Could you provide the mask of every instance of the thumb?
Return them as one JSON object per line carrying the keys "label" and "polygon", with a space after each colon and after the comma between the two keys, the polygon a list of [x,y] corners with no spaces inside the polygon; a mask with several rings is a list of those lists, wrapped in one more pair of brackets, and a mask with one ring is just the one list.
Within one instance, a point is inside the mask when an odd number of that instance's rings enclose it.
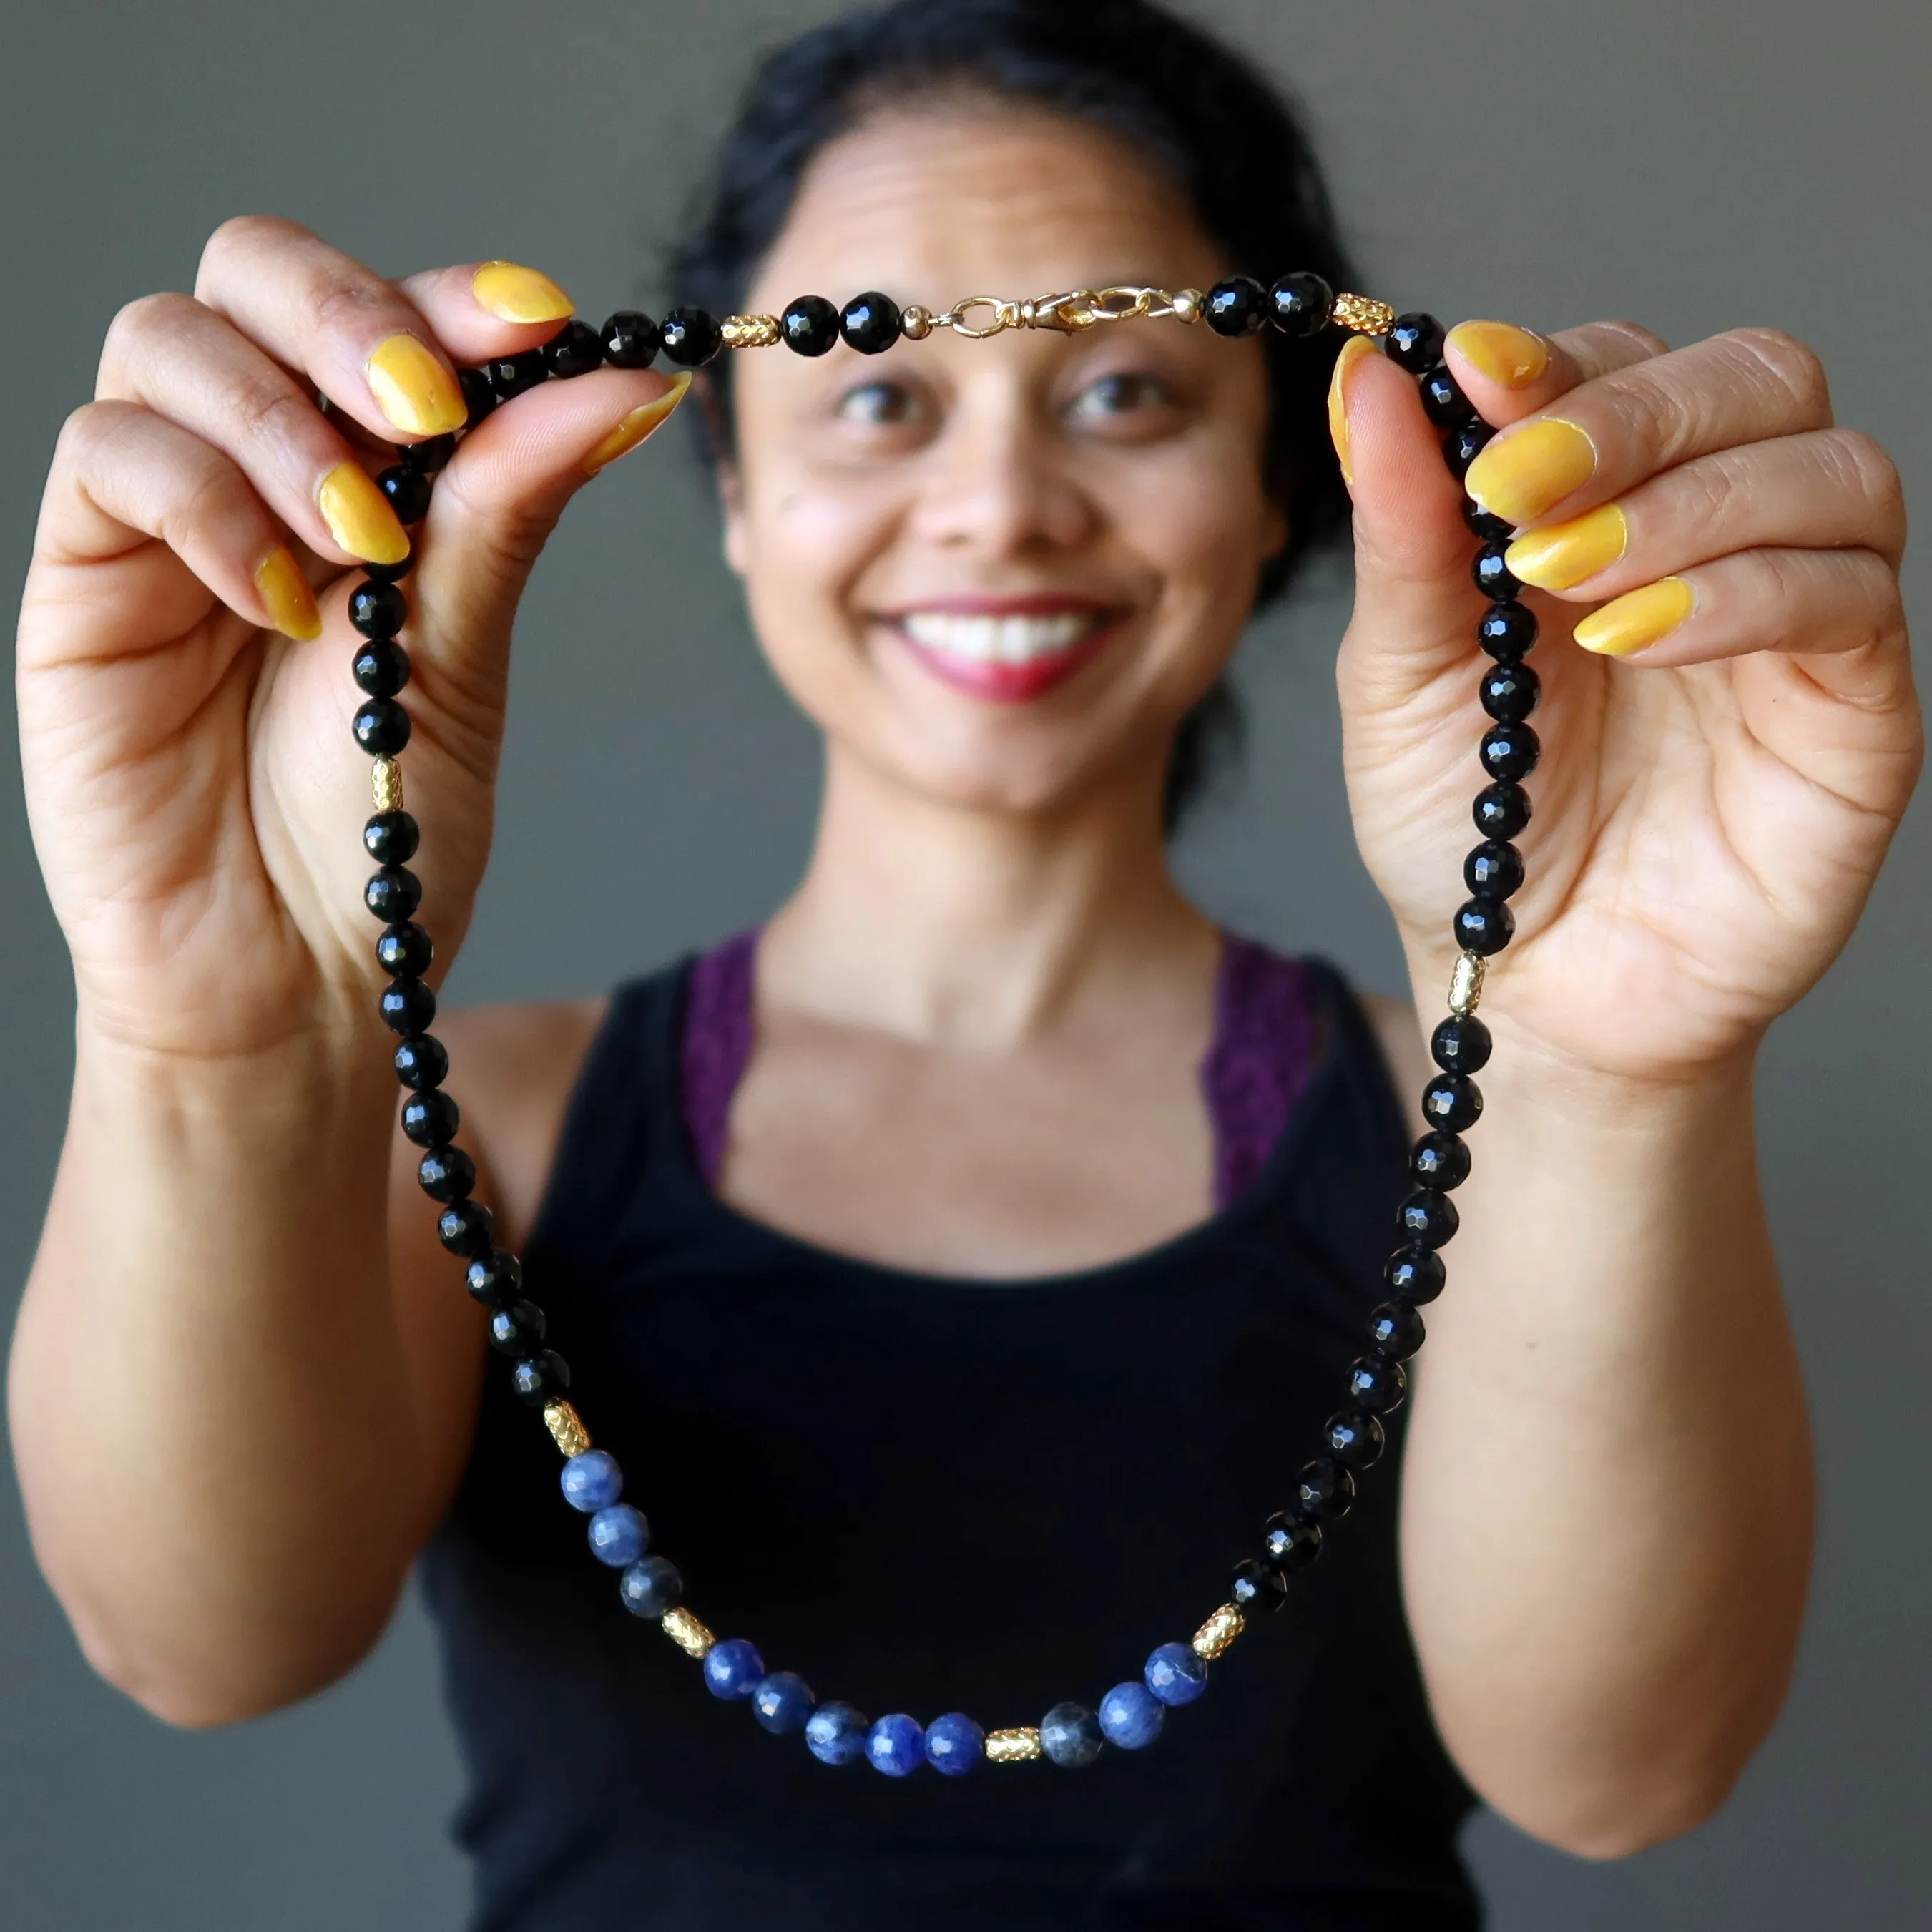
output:
{"label": "thumb", "polygon": [[1384,700],[1400,700],[1451,667],[1466,663],[1483,600],[1469,574],[1476,544],[1462,517],[1463,491],[1444,461],[1442,434],[1426,417],[1415,381],[1380,352],[1371,338],[1353,336],[1344,345],[1335,366],[1330,394],[1330,425],[1353,502],[1356,580],[1355,608],[1344,648],[1346,667]]}

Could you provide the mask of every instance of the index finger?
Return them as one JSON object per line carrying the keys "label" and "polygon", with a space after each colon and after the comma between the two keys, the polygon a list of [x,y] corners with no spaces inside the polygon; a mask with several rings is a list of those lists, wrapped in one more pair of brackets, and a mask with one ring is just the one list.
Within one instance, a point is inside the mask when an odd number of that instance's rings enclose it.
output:
{"label": "index finger", "polygon": [[1614,320],[1594,322],[1545,336],[1506,322],[1478,319],[1460,323],[1448,332],[1442,359],[1482,419],[1500,430],[1545,408],[1581,384],[1666,354],[1668,346],[1654,334],[1633,323]]}

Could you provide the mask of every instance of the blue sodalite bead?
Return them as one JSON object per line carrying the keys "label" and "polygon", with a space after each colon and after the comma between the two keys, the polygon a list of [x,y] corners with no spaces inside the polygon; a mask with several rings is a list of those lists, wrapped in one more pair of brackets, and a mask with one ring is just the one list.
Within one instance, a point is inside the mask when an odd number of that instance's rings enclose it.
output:
{"label": "blue sodalite bead", "polygon": [[950,1776],[963,1775],[974,1769],[984,1758],[984,1732],[982,1726],[963,1713],[949,1713],[936,1718],[926,1729],[924,1745],[926,1760],[936,1770]]}
{"label": "blue sodalite bead", "polygon": [[606,1451],[592,1448],[570,1458],[564,1465],[560,1478],[563,1496],[573,1508],[590,1514],[618,1503],[622,1490],[622,1478],[616,1460]]}
{"label": "blue sodalite bead", "polygon": [[890,1714],[875,1721],[868,1732],[866,1746],[867,1758],[876,1771],[895,1778],[908,1776],[925,1761],[924,1734],[922,1726],[908,1714]]}
{"label": "blue sodalite bead", "polygon": [[1122,1749],[1138,1750],[1153,1743],[1160,1733],[1166,1707],[1141,1682],[1129,1681],[1114,1686],[1101,1700],[1097,1715],[1100,1730],[1107,1740]]}
{"label": "blue sodalite bead", "polygon": [[1102,1750],[1104,1737],[1095,1713],[1070,1700],[1055,1706],[1046,1714],[1040,1726],[1040,1743],[1044,1754],[1055,1764],[1066,1768],[1081,1768],[1092,1763]]}
{"label": "blue sodalite bead", "polygon": [[620,1503],[598,1509],[588,1525],[588,1538],[591,1550],[599,1561],[614,1568],[625,1568],[638,1562],[645,1553],[649,1543],[648,1526],[644,1516],[632,1506]]}
{"label": "blue sodalite bead", "polygon": [[755,1646],[748,1640],[733,1639],[716,1642],[704,1657],[703,1668],[706,1687],[716,1698],[728,1700],[749,1697],[766,1674],[763,1661]]}
{"label": "blue sodalite bead", "polygon": [[1164,1705],[1178,1707],[1197,1700],[1208,1687],[1208,1664],[1186,1643],[1174,1642],[1160,1646],[1148,1658],[1143,1676],[1148,1689]]}
{"label": "blue sodalite bead", "polygon": [[866,1717],[848,1703],[834,1702],[818,1706],[805,1726],[805,1736],[808,1748],[819,1761],[834,1766],[854,1763],[866,1755],[869,1724]]}
{"label": "blue sodalite bead", "polygon": [[680,1573],[668,1559],[661,1556],[648,1556],[626,1568],[620,1580],[620,1595],[626,1608],[638,1617],[654,1620],[660,1618],[682,1601],[685,1586]]}
{"label": "blue sodalite bead", "polygon": [[814,1694],[802,1678],[788,1671],[766,1675],[754,1686],[750,1696],[753,1712],[761,1726],[776,1735],[789,1735],[804,1730],[816,1704]]}

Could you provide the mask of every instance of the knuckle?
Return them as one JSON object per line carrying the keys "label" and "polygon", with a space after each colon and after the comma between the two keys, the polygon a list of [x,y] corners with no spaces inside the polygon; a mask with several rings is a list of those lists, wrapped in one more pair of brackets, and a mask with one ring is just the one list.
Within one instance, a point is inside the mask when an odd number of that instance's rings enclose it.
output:
{"label": "knuckle", "polygon": [[104,344],[103,366],[124,364],[154,340],[169,339],[180,332],[186,311],[199,308],[193,298],[173,292],[158,292],[140,296],[124,304],[111,319]]}
{"label": "knuckle", "polygon": [[1876,440],[1861,430],[1835,428],[1826,433],[1827,445],[1840,466],[1846,485],[1858,491],[1887,522],[1902,519],[1904,506],[1903,481],[1895,463]]}
{"label": "knuckle", "polygon": [[1723,339],[1756,364],[1808,419],[1829,416],[1829,383],[1822,359],[1810,346],[1780,329],[1753,326],[1729,332]]}
{"label": "knuckle", "polygon": [[305,304],[311,323],[319,332],[326,333],[342,328],[358,330],[368,317],[386,307],[390,298],[387,286],[370,278],[332,276],[319,280],[308,290]]}
{"label": "knuckle", "polygon": [[1646,358],[1654,358],[1669,352],[1668,344],[1654,332],[1640,324],[1624,319],[1610,319],[1599,326],[1606,332],[1633,343],[1643,351]]}
{"label": "knuckle", "polygon": [[244,436],[251,442],[293,445],[309,426],[316,413],[307,400],[286,384],[272,379],[244,378],[230,391],[230,402]]}
{"label": "knuckle", "polygon": [[215,228],[202,248],[196,286],[218,274],[232,258],[254,251],[263,244],[282,243],[305,236],[308,231],[285,218],[260,214],[243,214],[227,218]]}

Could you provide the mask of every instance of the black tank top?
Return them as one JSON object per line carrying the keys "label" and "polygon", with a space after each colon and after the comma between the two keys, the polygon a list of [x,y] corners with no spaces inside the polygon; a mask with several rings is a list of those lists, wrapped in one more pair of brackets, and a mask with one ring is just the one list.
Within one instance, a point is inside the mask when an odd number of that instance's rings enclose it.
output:
{"label": "black tank top", "polygon": [[[1333,972],[1316,968],[1317,1067],[1264,1169],[1232,1206],[1162,1246],[1110,1266],[1033,1280],[982,1282],[872,1266],[811,1246],[737,1214],[705,1186],[690,1153],[678,1105],[676,1047],[688,962],[619,991],[579,1075],[526,1265],[584,1414],[708,1625],[872,1715],[964,1710],[987,1726],[1031,1724],[1063,1698],[1093,1706],[1161,1642],[1190,1636],[1288,1490],[1360,1343],[1403,1178],[1402,1119],[1364,1016]],[[1066,1926],[1195,1932],[1467,1932],[1480,1918],[1454,1838],[1473,1802],[1432,1727],[1399,1600],[1394,1522],[1401,1435],[1283,1610],[1243,1636],[1152,1747],[1066,1771],[1045,1761],[899,1779],[824,1764],[706,1691],[698,1665],[627,1611],[557,1489],[559,1459],[540,1420],[491,1372],[465,1482],[421,1566],[470,1783],[454,1832],[476,1864],[478,1932],[820,1932],[888,1925],[935,1932]]]}

